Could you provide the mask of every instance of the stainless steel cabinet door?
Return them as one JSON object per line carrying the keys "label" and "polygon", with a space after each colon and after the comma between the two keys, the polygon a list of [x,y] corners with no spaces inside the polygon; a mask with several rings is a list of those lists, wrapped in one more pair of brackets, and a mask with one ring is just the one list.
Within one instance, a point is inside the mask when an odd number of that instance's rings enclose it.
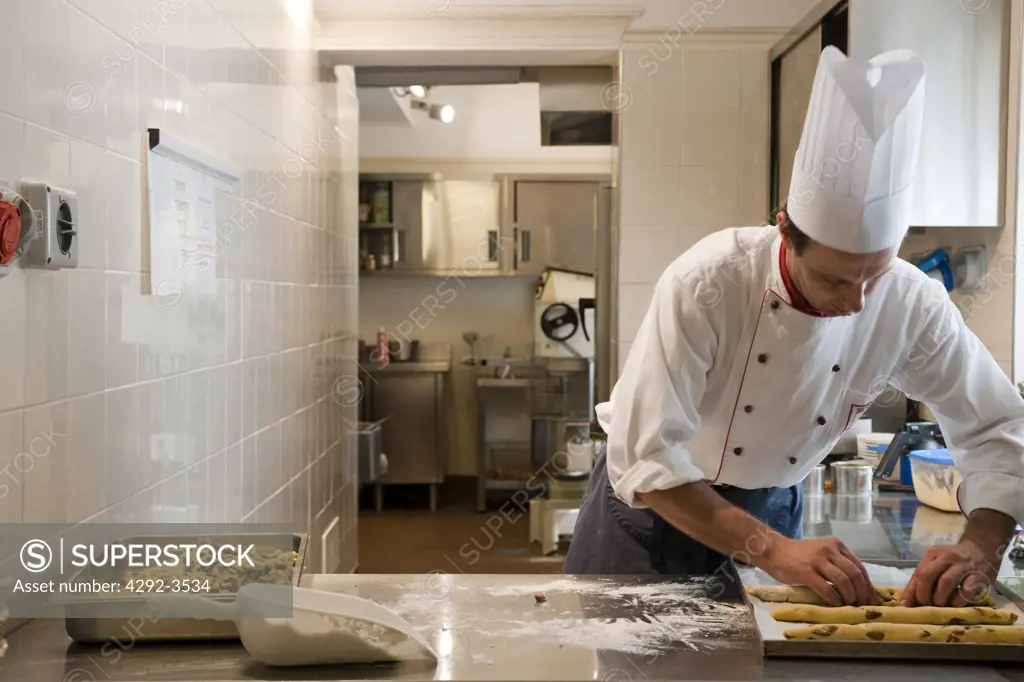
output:
{"label": "stainless steel cabinet door", "polygon": [[520,181],[515,185],[515,218],[517,247],[516,272],[520,274],[540,274],[549,266],[595,274],[596,256],[597,203],[600,184],[594,182]]}
{"label": "stainless steel cabinet door", "polygon": [[471,276],[499,271],[499,244],[501,205],[501,183],[496,180],[443,180],[424,184],[423,201],[422,249],[424,269],[432,272]]}
{"label": "stainless steel cabinet door", "polygon": [[388,472],[376,482],[384,484],[418,484],[439,483],[443,481],[444,464],[439,446],[439,424],[441,413],[438,395],[438,375],[431,373],[411,373],[389,376],[379,372],[374,378],[378,383],[373,389],[373,414],[375,419],[389,418],[382,426],[382,450],[388,461]]}
{"label": "stainless steel cabinet door", "polygon": [[394,258],[393,269],[405,271],[419,271],[424,268],[422,246],[422,229],[424,221],[424,182],[396,181],[392,183],[393,238],[395,242],[393,248]]}

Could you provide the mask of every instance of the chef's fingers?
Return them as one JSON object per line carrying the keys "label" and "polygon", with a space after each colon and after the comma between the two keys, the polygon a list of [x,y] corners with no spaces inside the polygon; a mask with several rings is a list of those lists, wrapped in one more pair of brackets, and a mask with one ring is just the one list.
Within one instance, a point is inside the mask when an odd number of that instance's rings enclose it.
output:
{"label": "chef's fingers", "polygon": [[833,564],[845,573],[850,582],[853,587],[854,600],[846,603],[862,605],[867,603],[868,583],[864,575],[857,566],[857,564],[846,557],[841,550],[840,555],[833,559]]}
{"label": "chef's fingers", "polygon": [[827,561],[822,563],[816,567],[819,573],[833,584],[836,590],[842,598],[842,603],[849,605],[857,604],[857,592],[852,581],[850,576],[841,568],[831,561]]}
{"label": "chef's fingers", "polygon": [[940,554],[930,549],[917,568],[915,574],[917,578],[914,596],[918,605],[932,605],[936,584],[941,575],[953,564],[953,558],[948,554]]}
{"label": "chef's fingers", "polygon": [[902,606],[907,607],[913,607],[917,605],[916,596],[916,589],[917,573],[915,569],[904,591],[902,599]]}
{"label": "chef's fingers", "polygon": [[829,582],[815,571],[811,570],[807,575],[804,584],[810,588],[831,606],[843,606],[843,600]]}
{"label": "chef's fingers", "polygon": [[989,577],[977,571],[968,573],[963,579],[957,590],[953,605],[956,606],[964,606],[968,603],[976,602],[986,595],[991,587],[992,582]]}
{"label": "chef's fingers", "polygon": [[[945,606],[950,605],[950,601],[955,598],[959,598],[958,589],[963,579],[968,572],[968,565],[961,563],[951,565],[936,581],[936,586],[933,595],[932,605],[937,606]],[[963,603],[951,605],[964,606]]]}
{"label": "chef's fingers", "polygon": [[850,561],[856,568],[863,578],[866,592],[864,604],[872,605],[878,605],[882,602],[872,584],[868,571],[861,561],[845,546],[840,546],[839,550],[841,555]]}

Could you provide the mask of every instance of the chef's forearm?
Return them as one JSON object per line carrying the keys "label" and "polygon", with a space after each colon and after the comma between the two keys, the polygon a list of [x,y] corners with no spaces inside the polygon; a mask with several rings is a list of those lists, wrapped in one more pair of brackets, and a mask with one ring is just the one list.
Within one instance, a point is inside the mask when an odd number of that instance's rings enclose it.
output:
{"label": "chef's forearm", "polygon": [[961,541],[972,542],[977,545],[992,552],[1004,552],[1016,529],[1017,523],[1013,518],[1001,512],[989,509],[980,508],[974,510],[968,519]]}
{"label": "chef's forearm", "polygon": [[722,498],[704,480],[666,490],[638,493],[637,497],[669,523],[700,543],[726,556],[748,564],[761,567],[771,550],[786,539],[765,523]]}

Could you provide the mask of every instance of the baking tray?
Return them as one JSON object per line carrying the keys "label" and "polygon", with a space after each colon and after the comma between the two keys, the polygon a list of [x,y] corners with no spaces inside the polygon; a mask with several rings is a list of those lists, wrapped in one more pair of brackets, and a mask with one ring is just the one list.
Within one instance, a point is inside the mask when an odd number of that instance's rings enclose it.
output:
{"label": "baking tray", "polygon": [[[239,633],[234,622],[208,619],[172,618],[149,619],[144,617],[124,618],[112,618],[81,616],[75,614],[89,613],[98,604],[121,605],[142,604],[148,601],[147,596],[130,594],[125,596],[103,595],[62,595],[53,599],[65,607],[65,629],[68,636],[78,643],[91,644],[106,642],[161,642],[207,640],[239,640]],[[298,554],[292,577],[293,586],[298,586],[305,568],[309,534],[293,534],[293,550]],[[252,534],[204,535],[214,541],[219,537],[229,539],[232,544],[265,544],[269,534],[251,533]],[[197,536],[141,536],[125,539],[126,543],[158,542],[179,544],[196,540]],[[90,573],[87,567],[75,575],[73,580],[92,579],[112,581],[121,577],[121,571],[113,573],[109,570]],[[231,603],[236,599],[234,594],[220,594],[208,597],[216,602]]]}
{"label": "baking tray", "polygon": [[[854,641],[786,640],[781,630],[801,626],[794,623],[779,623],[770,617],[771,611],[786,604],[767,603],[748,595],[746,588],[752,585],[779,585],[757,568],[735,566],[742,588],[743,599],[751,609],[757,629],[763,656],[785,658],[838,658],[1007,662],[1024,663],[1024,646],[1009,644],[948,643],[934,642],[868,642]],[[1024,624],[1024,600],[997,580],[995,598],[997,607],[1017,612],[1021,616],[1017,624]],[[905,585],[917,563],[908,561],[874,561],[866,563],[870,571],[871,565],[894,569],[904,569],[906,573],[903,581],[885,580],[885,586],[901,587]]]}

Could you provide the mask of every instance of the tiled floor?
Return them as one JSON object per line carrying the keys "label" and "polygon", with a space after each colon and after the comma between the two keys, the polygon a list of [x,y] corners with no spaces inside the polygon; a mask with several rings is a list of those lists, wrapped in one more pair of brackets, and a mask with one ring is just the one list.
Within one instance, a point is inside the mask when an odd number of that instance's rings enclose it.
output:
{"label": "tiled floor", "polygon": [[428,573],[432,572],[463,573],[562,573],[565,546],[549,557],[541,556],[539,545],[529,544],[529,516],[511,504],[503,505],[500,497],[489,500],[489,512],[481,514],[476,512],[471,482],[447,482],[441,491],[437,513],[430,514],[426,487],[395,487],[386,489],[383,513],[373,511],[371,491],[364,491],[359,521],[359,573]]}

